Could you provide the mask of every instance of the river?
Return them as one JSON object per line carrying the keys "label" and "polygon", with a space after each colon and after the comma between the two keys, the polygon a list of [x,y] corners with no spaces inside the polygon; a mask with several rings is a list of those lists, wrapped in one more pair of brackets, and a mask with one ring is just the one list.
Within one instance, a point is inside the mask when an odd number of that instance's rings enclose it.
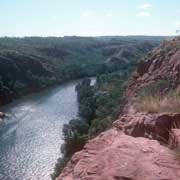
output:
{"label": "river", "polygon": [[17,100],[10,104],[1,108],[3,112],[7,113],[7,116],[0,125],[0,180],[51,180],[50,175],[52,172],[57,159],[60,155],[60,146],[63,142],[62,135],[62,130],[63,124],[68,123],[72,118],[76,118],[78,112],[77,95],[75,89],[75,87],[78,81],[75,81],[50,89],[24,97],[19,100]]}

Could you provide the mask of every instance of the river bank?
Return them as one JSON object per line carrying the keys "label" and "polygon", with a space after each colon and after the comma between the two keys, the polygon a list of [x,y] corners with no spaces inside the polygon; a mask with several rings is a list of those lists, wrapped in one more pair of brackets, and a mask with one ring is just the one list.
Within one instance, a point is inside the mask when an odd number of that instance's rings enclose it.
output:
{"label": "river bank", "polygon": [[[41,92],[50,90],[65,84],[69,83],[73,82],[72,83],[77,81],[78,82],[82,79],[84,78],[79,79],[78,77],[77,79],[75,79],[67,81],[63,80],[65,81],[59,81],[47,86],[35,87],[28,88],[20,90],[18,90],[22,92],[17,95],[10,97],[9,97],[7,101],[2,104],[0,100],[0,110],[1,108],[1,107],[5,106],[13,102],[23,98],[24,97],[26,97],[37,93],[41,93]],[[95,78],[93,77],[87,77],[90,78],[92,81],[93,84],[95,82]]]}

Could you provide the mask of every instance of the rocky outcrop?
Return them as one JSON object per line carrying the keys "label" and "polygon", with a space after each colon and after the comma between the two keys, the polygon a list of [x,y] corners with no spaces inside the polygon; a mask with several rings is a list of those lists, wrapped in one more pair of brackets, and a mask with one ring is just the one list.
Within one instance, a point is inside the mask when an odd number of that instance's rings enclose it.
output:
{"label": "rocky outcrop", "polygon": [[57,180],[176,180],[180,179],[180,166],[175,158],[168,148],[159,144],[157,141],[144,138],[135,138],[124,134],[120,131],[114,128],[110,130],[103,133],[96,138],[88,142],[85,146],[83,150],[75,154],[65,168],[62,173]]}
{"label": "rocky outcrop", "polygon": [[130,114],[124,115],[119,118],[119,120],[115,121],[113,125],[117,128],[121,130],[126,134],[135,137],[145,137],[151,139],[155,139],[162,143],[167,143],[169,139],[169,133],[172,128],[173,128],[174,124],[179,124],[180,122],[180,114],[171,114],[173,115],[167,114],[152,114],[139,113],[135,114]]}
{"label": "rocky outcrop", "polygon": [[126,96],[135,96],[138,91],[143,87],[159,80],[165,80],[169,82],[171,86],[171,88],[175,88],[180,82],[180,39],[179,37],[168,41],[164,41],[158,48],[156,48],[144,58],[140,61],[136,70],[133,75],[131,80],[129,81],[126,93]]}
{"label": "rocky outcrop", "polygon": [[180,114],[174,115],[156,115],[136,114],[135,116],[131,115],[125,115],[118,120],[113,124],[113,128],[103,133],[94,139],[90,140],[85,146],[82,151],[76,153],[68,163],[57,180],[167,180],[176,180],[180,179],[180,166],[179,162],[168,147],[161,145],[159,141],[155,140],[152,140],[155,135],[155,139],[158,134],[169,136],[169,132],[165,127],[171,128],[173,120],[174,121],[180,120]]}
{"label": "rocky outcrop", "polygon": [[180,129],[172,129],[170,133],[169,142],[170,147],[173,148],[180,148]]}

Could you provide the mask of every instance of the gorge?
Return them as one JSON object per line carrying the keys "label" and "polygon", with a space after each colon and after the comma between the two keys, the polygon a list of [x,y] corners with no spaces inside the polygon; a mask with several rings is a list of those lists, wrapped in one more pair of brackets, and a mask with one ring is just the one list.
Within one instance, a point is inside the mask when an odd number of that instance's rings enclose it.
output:
{"label": "gorge", "polygon": [[[14,102],[0,108],[0,111],[5,112],[8,116],[0,123],[0,168],[0,178],[4,180],[33,180],[38,179],[49,180],[54,168],[57,159],[62,156],[60,150],[60,146],[70,138],[70,146],[77,145],[82,139],[87,141],[82,151],[78,152],[74,154],[65,167],[64,170],[60,169],[53,179],[57,177],[62,170],[58,180],[75,179],[80,180],[88,178],[93,179],[128,179],[133,180],[134,173],[141,172],[133,169],[131,175],[131,167],[127,166],[127,172],[120,169],[116,174],[116,166],[121,167],[119,163],[118,158],[125,158],[124,147],[130,150],[129,153],[141,154],[141,148],[137,149],[133,152],[130,151],[140,143],[142,147],[146,144],[151,144],[154,156],[150,157],[158,161],[155,157],[160,155],[160,161],[164,161],[163,157],[168,155],[167,162],[171,160],[172,156],[169,158],[168,149],[165,150],[163,146],[145,139],[133,139],[134,137],[146,137],[151,139],[155,136],[153,123],[156,122],[156,118],[142,114],[140,107],[135,110],[134,98],[139,95],[139,88],[143,88],[154,89],[149,85],[155,83],[155,91],[158,91],[159,86],[167,90],[171,89],[175,78],[178,85],[178,65],[174,59],[178,54],[179,39],[172,40],[163,42],[159,48],[155,48],[163,38],[153,37],[103,37],[95,38],[65,37],[64,39],[52,38],[2,39],[0,62],[2,66],[0,75],[1,81],[0,103],[3,105],[17,98]],[[87,93],[87,97],[81,99],[82,105],[78,104],[75,86],[81,81],[75,81],[63,84],[64,82],[79,78],[89,77],[93,75],[97,76],[97,83],[93,90],[93,97],[89,96],[88,86],[82,91],[78,88],[83,96]],[[88,129],[84,132],[83,125],[77,126],[69,120],[80,118],[78,107],[80,107],[83,117],[81,122],[88,120]],[[180,175],[175,170],[178,168],[177,161],[172,160],[171,164],[175,163],[174,176],[168,176],[174,179]],[[62,133],[64,124],[67,124],[67,140]],[[89,119],[85,118],[91,109],[93,104],[93,116]],[[170,66],[175,66],[175,71],[171,73],[167,73]],[[118,117],[122,108],[124,114],[131,114],[126,116]],[[117,160],[107,164],[109,156]],[[162,148],[163,154],[159,154],[157,148]],[[40,91],[41,92],[26,96],[22,95]],[[167,169],[163,169],[159,166],[161,170],[156,171],[162,173]],[[149,145],[144,151],[149,153]],[[11,42],[15,44],[15,47],[10,46]],[[164,59],[171,64],[163,63]],[[153,74],[153,70],[157,70],[158,73]],[[83,133],[79,134],[78,127]],[[122,98],[122,94],[129,98]],[[102,167],[102,172],[97,168]],[[132,76],[130,76],[135,68],[136,68]],[[150,180],[155,177],[149,176]],[[172,77],[170,82],[168,77]],[[109,172],[105,169],[111,169]],[[105,157],[101,158],[104,153]],[[166,91],[161,94],[168,93]],[[138,110],[140,114],[136,114]],[[145,90],[146,93],[150,91]],[[131,78],[126,82],[129,77]],[[123,156],[121,157],[118,152]]]}
{"label": "gorge", "polygon": [[180,180],[180,0],[89,0],[0,0],[0,149],[0,180]]}

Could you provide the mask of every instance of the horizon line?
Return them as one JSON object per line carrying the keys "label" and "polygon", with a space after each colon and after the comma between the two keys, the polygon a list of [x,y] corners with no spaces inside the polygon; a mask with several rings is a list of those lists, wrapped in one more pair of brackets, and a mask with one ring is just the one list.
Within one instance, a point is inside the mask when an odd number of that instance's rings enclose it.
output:
{"label": "horizon line", "polygon": [[33,35],[17,36],[6,35],[4,36],[0,36],[0,38],[58,38],[73,37],[82,37],[86,38],[87,36],[87,38],[106,37],[175,37],[180,36],[180,35],[150,35],[152,34],[148,35],[144,35],[138,34],[140,35],[65,35],[61,36],[51,35],[47,36],[49,35],[46,36],[42,35]]}

